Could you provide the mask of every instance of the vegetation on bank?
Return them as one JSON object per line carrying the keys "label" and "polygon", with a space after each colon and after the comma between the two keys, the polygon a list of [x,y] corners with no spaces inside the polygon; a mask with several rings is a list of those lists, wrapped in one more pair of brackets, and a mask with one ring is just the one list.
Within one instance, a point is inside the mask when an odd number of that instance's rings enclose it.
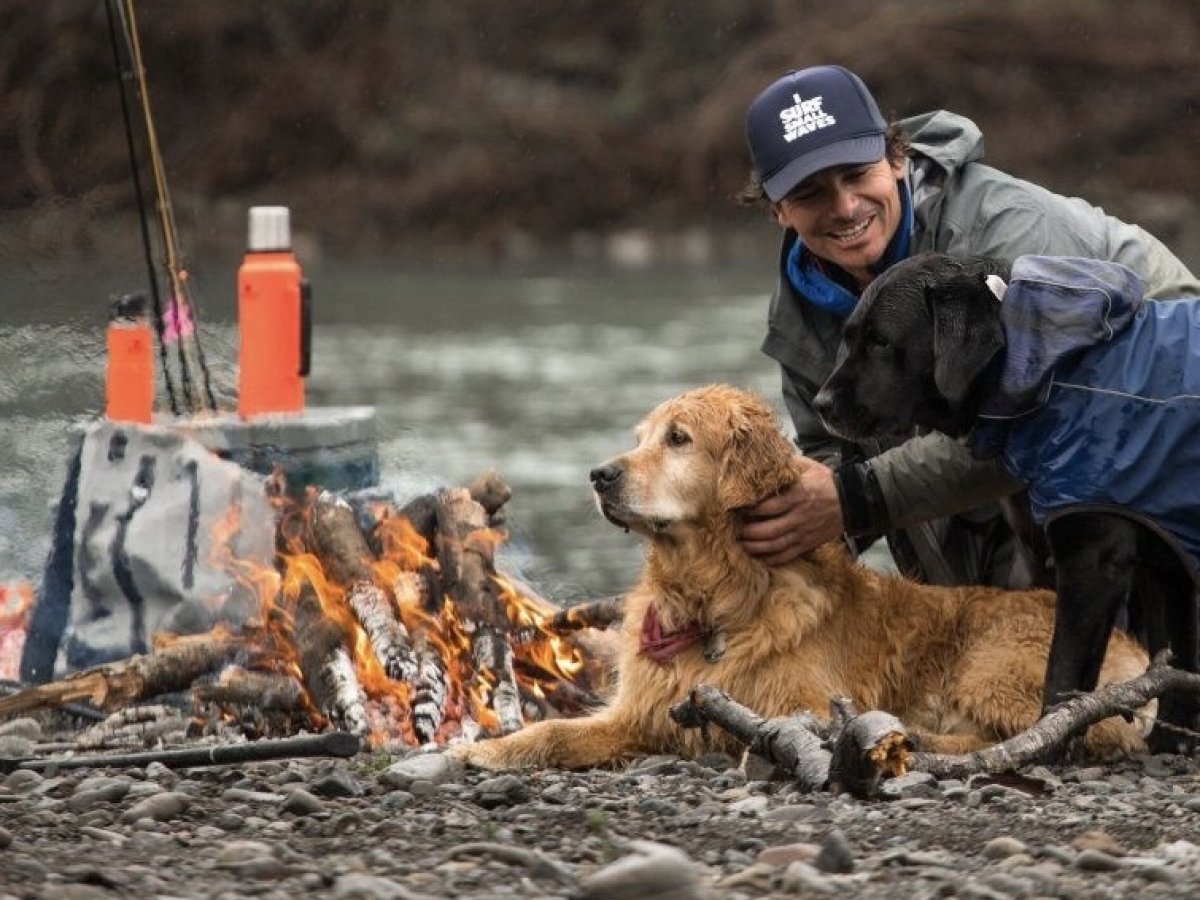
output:
{"label": "vegetation on bank", "polygon": [[[1194,264],[1200,263],[1200,230],[1195,224],[1195,154],[1200,142],[1200,5],[1190,0],[1060,0],[1056,2],[817,0],[521,0],[441,4],[384,0],[216,0],[200,3],[134,0],[158,129],[181,224],[208,222],[241,238],[244,208],[252,202],[286,202],[320,243],[338,251],[459,244],[504,253],[516,246],[560,246],[570,235],[636,228],[667,230],[751,223],[757,214],[733,204],[749,164],[741,128],[745,106],[759,89],[785,69],[818,62],[840,62],[862,73],[887,114],[900,116],[940,106],[970,115],[985,129],[990,162],[1064,192],[1079,193],[1158,232]],[[20,212],[49,239],[92,245],[106,222],[132,210],[133,199],[103,0],[46,0],[0,7],[0,101],[9,129],[0,130],[0,208]]]}

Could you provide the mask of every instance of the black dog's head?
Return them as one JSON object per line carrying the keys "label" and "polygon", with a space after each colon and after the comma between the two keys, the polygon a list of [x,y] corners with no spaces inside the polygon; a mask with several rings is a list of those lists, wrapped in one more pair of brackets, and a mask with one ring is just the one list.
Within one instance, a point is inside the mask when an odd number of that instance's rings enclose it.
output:
{"label": "black dog's head", "polygon": [[909,433],[915,425],[933,428],[954,436],[967,432],[974,418],[973,384],[1004,343],[997,299],[987,280],[990,275],[1008,278],[1008,266],[998,261],[975,258],[956,259],[929,252],[898,263],[870,284],[845,324],[835,367],[813,403],[828,427],[850,441]]}

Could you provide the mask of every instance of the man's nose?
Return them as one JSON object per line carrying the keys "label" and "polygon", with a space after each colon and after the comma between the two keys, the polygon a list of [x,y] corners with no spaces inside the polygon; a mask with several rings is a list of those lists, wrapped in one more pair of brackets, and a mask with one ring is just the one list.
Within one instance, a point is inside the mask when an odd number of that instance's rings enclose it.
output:
{"label": "man's nose", "polygon": [[831,209],[838,218],[851,220],[856,217],[860,199],[854,191],[840,185],[832,188],[830,196]]}

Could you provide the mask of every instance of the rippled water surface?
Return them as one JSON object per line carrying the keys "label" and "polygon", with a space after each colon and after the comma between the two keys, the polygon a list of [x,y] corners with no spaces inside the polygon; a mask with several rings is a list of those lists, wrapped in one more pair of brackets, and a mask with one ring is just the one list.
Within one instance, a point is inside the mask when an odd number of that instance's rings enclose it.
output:
{"label": "rippled water surface", "polygon": [[[307,270],[316,294],[313,369],[308,384],[309,405],[375,405],[383,483],[404,496],[438,485],[463,483],[485,468],[495,468],[512,487],[506,560],[550,597],[565,600],[619,591],[631,578],[641,558],[637,540],[607,525],[593,507],[586,473],[597,463],[632,444],[631,426],[655,404],[681,390],[717,380],[759,390],[782,412],[775,366],[759,350],[771,277],[769,270],[656,273],[576,273],[553,275],[411,273],[378,266],[324,266]],[[139,288],[139,273],[17,273],[0,282],[0,581],[39,577],[49,541],[51,509],[61,490],[70,428],[102,409],[104,328],[109,292]],[[236,344],[232,275],[199,279],[203,345],[222,405],[232,406]]]}

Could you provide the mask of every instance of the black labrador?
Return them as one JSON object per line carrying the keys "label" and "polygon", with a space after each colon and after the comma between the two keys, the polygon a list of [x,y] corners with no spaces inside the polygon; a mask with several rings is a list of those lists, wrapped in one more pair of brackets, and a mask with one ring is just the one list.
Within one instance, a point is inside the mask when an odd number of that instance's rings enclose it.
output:
{"label": "black labrador", "polygon": [[[845,324],[836,366],[815,399],[815,407],[831,430],[857,441],[925,427],[973,442],[985,420],[978,417],[995,388],[1007,359],[1016,356],[1025,364],[1025,348],[1010,349],[1011,329],[1006,330],[999,299],[1011,270],[1005,263],[979,258],[953,259],[940,254],[923,254],[893,266],[869,286]],[[1045,530],[1054,561],[1057,592],[1056,619],[1044,690],[1044,711],[1075,693],[1094,690],[1108,638],[1123,607],[1128,613],[1128,628],[1154,653],[1169,648],[1174,665],[1192,672],[1198,671],[1197,589],[1195,555],[1182,550],[1169,531],[1131,510],[1098,504],[1057,509],[1045,518]],[[1196,730],[1199,705],[1187,697],[1162,697],[1150,747],[1159,752],[1191,752],[1196,745],[1186,731]],[[1007,468],[1036,494],[1039,470],[1014,471],[1013,455],[1005,455]],[[1195,414],[1194,433],[1200,430],[1200,405],[1192,405]],[[1171,478],[1170,471],[1156,471],[1147,478]],[[1200,507],[1183,511],[1195,523]]]}

